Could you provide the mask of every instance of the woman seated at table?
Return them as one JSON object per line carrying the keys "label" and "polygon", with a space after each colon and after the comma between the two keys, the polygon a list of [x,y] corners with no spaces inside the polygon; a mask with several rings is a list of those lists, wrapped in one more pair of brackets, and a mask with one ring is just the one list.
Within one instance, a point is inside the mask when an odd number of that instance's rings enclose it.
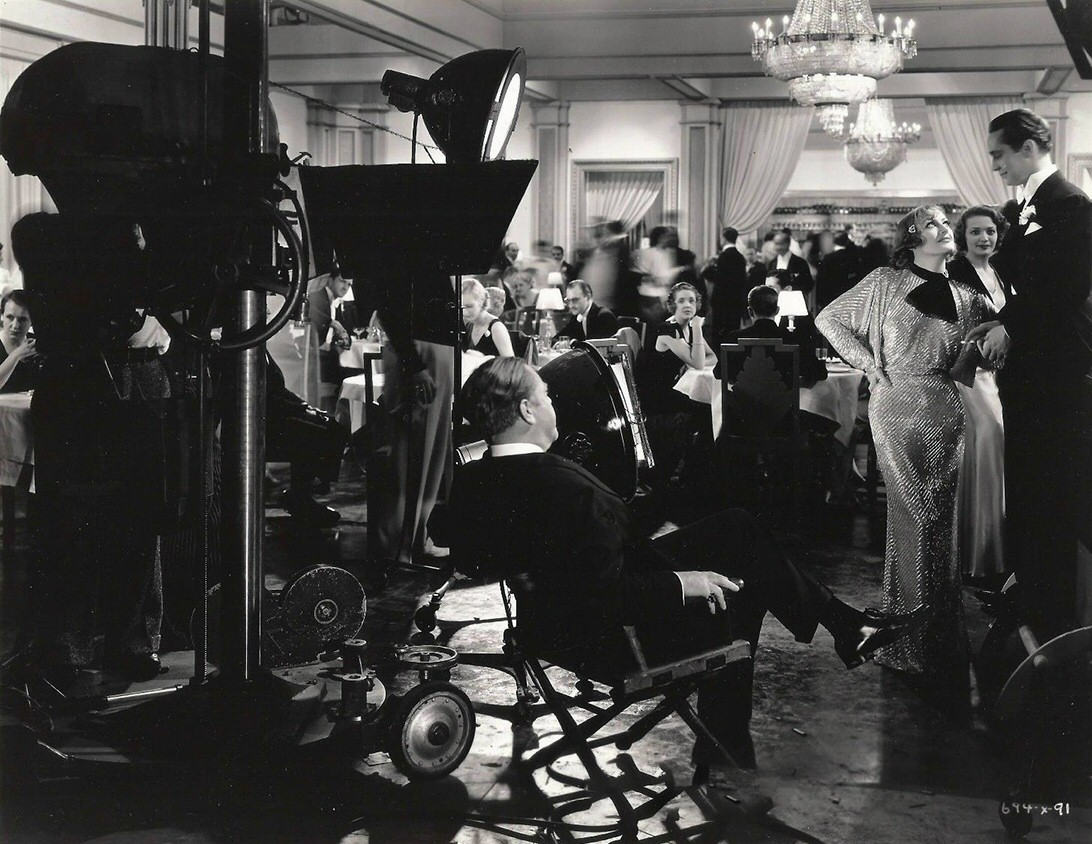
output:
{"label": "woman seated at table", "polygon": [[656,333],[654,343],[642,354],[637,370],[638,389],[656,465],[648,480],[654,487],[664,485],[670,480],[695,432],[708,430],[711,436],[710,406],[695,402],[673,388],[685,369],[702,369],[712,366],[715,358],[703,334],[704,318],[697,315],[702,303],[696,287],[688,282],[679,282],[671,288],[667,303],[671,315],[660,325],[649,328]]}
{"label": "woman seated at table", "polygon": [[34,389],[38,372],[34,339],[28,338],[31,322],[25,294],[20,288],[5,294],[0,302],[2,321],[0,328],[0,393],[22,392]]}
{"label": "woman seated at table", "polygon": [[464,352],[473,350],[485,355],[494,356],[513,356],[512,344],[505,324],[486,310],[486,289],[475,279],[463,280],[461,291],[462,318],[465,324],[465,331],[462,337],[461,347]]}

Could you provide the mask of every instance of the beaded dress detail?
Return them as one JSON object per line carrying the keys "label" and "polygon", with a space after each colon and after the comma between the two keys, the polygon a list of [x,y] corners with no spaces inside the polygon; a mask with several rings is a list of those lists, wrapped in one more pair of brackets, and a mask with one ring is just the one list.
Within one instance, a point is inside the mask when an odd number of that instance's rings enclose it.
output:
{"label": "beaded dress detail", "polygon": [[817,327],[848,364],[870,373],[880,368],[891,381],[878,383],[869,401],[869,419],[887,495],[886,561],[883,587],[884,611],[909,612],[924,602],[933,612],[930,622],[918,631],[879,651],[877,663],[916,674],[946,674],[966,668],[968,648],[962,609],[956,505],[964,435],[964,406],[949,371],[960,357],[962,337],[984,318],[985,299],[965,283],[914,266],[905,269],[879,268],[823,310],[816,319]]}

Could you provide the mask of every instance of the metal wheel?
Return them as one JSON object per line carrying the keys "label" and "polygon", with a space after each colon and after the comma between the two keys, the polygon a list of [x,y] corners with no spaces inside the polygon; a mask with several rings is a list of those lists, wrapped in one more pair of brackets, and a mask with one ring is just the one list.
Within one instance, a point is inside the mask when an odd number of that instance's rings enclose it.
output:
{"label": "metal wheel", "polygon": [[475,731],[474,713],[470,701],[462,691],[448,683],[434,682],[419,685],[410,690],[400,702],[392,720],[388,750],[397,769],[412,780],[428,780],[441,778],[456,769],[466,756],[473,742]]}

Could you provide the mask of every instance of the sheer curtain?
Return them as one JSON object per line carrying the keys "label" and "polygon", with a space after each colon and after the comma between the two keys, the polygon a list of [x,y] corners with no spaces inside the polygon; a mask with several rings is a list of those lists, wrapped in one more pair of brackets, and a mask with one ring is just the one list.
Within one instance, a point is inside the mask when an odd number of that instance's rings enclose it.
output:
{"label": "sheer curtain", "polygon": [[730,106],[725,109],[721,165],[720,208],[720,225],[733,227],[742,232],[753,232],[771,213],[783,194],[804,148],[813,112],[811,108],[795,106],[756,105]]}
{"label": "sheer curtain", "polygon": [[940,150],[963,202],[968,205],[1000,205],[1016,196],[1016,189],[1005,185],[992,170],[992,164],[987,152],[988,123],[994,116],[1023,105],[1020,101],[1013,98],[926,98],[928,115]]}
{"label": "sheer curtain", "polygon": [[[41,210],[52,211],[57,210],[47,192],[37,177],[26,175],[16,177],[9,171],[6,161],[0,158],[0,240],[5,246],[0,264],[11,273],[13,283],[22,287],[22,277],[10,249],[10,231],[15,222],[26,214]],[[0,104],[5,100],[14,81],[30,63],[2,57],[0,61]]]}
{"label": "sheer curtain", "polygon": [[625,231],[629,231],[640,222],[663,190],[663,174],[658,171],[605,171],[589,173],[587,177],[586,212],[588,220],[621,221]]}

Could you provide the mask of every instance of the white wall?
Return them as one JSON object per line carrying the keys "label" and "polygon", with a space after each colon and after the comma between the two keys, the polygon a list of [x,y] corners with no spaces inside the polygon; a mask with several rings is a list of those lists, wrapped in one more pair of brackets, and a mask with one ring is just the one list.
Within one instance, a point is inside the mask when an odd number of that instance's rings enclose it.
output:
{"label": "white wall", "polygon": [[573,103],[569,113],[570,121],[569,138],[572,160],[615,160],[676,159],[680,158],[681,136],[679,107],[674,101],[634,101],[630,102],[585,102]]}
{"label": "white wall", "polygon": [[302,151],[308,150],[307,107],[306,102],[301,98],[282,91],[272,90],[269,95],[277,120],[280,141],[288,146],[288,157],[293,157]]}
{"label": "white wall", "polygon": [[[506,234],[505,241],[514,241],[520,245],[524,254],[529,257],[532,253],[533,201],[534,187],[532,183],[525,193]],[[533,131],[531,127],[531,110],[525,104],[520,113],[516,128],[506,150],[506,160],[525,160],[533,158]]]}
{"label": "white wall", "polygon": [[[1092,153],[1092,93],[1081,93],[1071,95],[1067,102],[1067,111],[1069,119],[1066,129],[1068,150],[1068,154],[1087,154]],[[1058,161],[1060,168],[1064,164]]]}
{"label": "white wall", "polygon": [[852,192],[856,195],[875,195],[877,199],[890,196],[898,190],[920,195],[936,192],[955,192],[955,186],[939,150],[935,148],[917,148],[910,146],[907,161],[888,173],[878,186],[874,186],[848,164],[841,150],[804,150],[785,192],[816,191]]}

